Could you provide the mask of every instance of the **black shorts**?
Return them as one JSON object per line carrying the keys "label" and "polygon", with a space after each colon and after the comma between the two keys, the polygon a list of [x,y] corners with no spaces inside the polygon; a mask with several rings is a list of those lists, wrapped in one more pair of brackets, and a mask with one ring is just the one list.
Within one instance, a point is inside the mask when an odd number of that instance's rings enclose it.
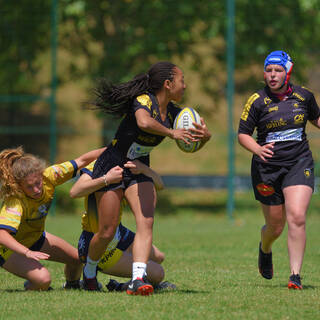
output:
{"label": "black shorts", "polygon": [[257,200],[266,205],[278,205],[284,203],[284,196],[282,190],[286,187],[296,185],[305,185],[310,186],[314,191],[314,165],[312,157],[303,157],[294,164],[290,166],[277,166],[259,162],[252,159],[251,170],[252,184],[256,200]]}
{"label": "black shorts", "polygon": [[[98,190],[98,191],[102,191],[115,190],[120,188],[125,189],[130,186],[137,183],[144,182],[148,181],[153,182],[152,178],[148,177],[143,174],[136,175],[132,174],[130,170],[124,167],[124,164],[129,160],[124,156],[120,152],[116,147],[109,146],[100,156],[97,160],[94,166],[92,178],[94,179],[102,176],[108,172],[112,168],[118,165],[124,169],[123,176],[123,180],[119,183],[109,185]],[[145,161],[141,161],[147,165],[149,165]]]}

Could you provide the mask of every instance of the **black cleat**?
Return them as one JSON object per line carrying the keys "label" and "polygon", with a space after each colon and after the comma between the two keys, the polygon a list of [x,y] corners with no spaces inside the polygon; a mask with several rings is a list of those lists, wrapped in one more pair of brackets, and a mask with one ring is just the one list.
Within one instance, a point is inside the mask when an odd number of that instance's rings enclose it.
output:
{"label": "black cleat", "polygon": [[96,277],[92,278],[86,278],[86,277],[83,271],[83,277],[82,286],[84,290],[91,291],[101,291],[102,287],[102,285],[98,282]]}
{"label": "black cleat", "polygon": [[302,289],[301,278],[299,274],[292,274],[289,278],[288,288],[291,289],[296,289],[300,290]]}
{"label": "black cleat", "polygon": [[80,280],[76,280],[74,281],[67,281],[63,284],[62,288],[67,290],[74,289],[81,289],[81,284]]}
{"label": "black cleat", "polygon": [[258,265],[260,274],[266,279],[272,279],[273,275],[272,253],[273,252],[268,253],[264,253],[261,249],[261,243],[260,241],[259,248],[259,254]]}
{"label": "black cleat", "polygon": [[163,281],[165,282],[161,282],[153,286],[155,291],[170,290],[176,290],[177,288],[175,284],[174,286],[174,284],[167,281]]}
{"label": "black cleat", "polygon": [[113,279],[110,279],[109,283],[106,286],[109,292],[117,291],[118,292],[122,292],[127,290],[128,286],[129,285],[131,281],[126,282],[124,283],[120,283],[117,281]]}
{"label": "black cleat", "polygon": [[154,290],[152,285],[151,284],[147,282],[146,278],[145,277],[143,278],[138,278],[134,280],[131,280],[126,291],[128,293],[126,294],[135,295],[148,295],[152,294]]}

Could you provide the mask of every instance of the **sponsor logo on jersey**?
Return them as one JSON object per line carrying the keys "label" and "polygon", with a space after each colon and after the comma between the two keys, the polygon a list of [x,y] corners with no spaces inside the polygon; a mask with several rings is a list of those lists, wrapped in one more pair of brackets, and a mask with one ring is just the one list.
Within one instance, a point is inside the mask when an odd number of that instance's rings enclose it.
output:
{"label": "sponsor logo on jersey", "polygon": [[270,107],[268,110],[269,114],[271,112],[278,111],[278,106],[273,106],[275,107]]}
{"label": "sponsor logo on jersey", "polygon": [[255,100],[259,98],[259,94],[257,93],[256,93],[252,95],[248,100],[244,107],[243,111],[241,115],[241,119],[245,121],[247,120],[249,113],[251,107]]}
{"label": "sponsor logo on jersey", "polygon": [[303,128],[297,128],[295,129],[290,129],[282,131],[273,132],[269,132],[266,138],[266,143],[274,142],[289,141],[300,141],[302,140],[302,136]]}
{"label": "sponsor logo on jersey", "polygon": [[305,101],[305,98],[304,98],[296,92],[293,92],[293,96],[297,97],[299,100],[304,101]]}
{"label": "sponsor logo on jersey", "polygon": [[273,187],[263,183],[259,183],[256,187],[256,188],[261,195],[265,197],[270,196],[275,193],[275,189]]}
{"label": "sponsor logo on jersey", "polygon": [[309,178],[311,175],[311,169],[310,168],[306,168],[305,170],[304,168],[304,174],[306,178]]}
{"label": "sponsor logo on jersey", "polygon": [[304,122],[304,114],[298,114],[294,116],[294,124],[300,124]]}
{"label": "sponsor logo on jersey", "polygon": [[266,128],[268,129],[275,128],[283,126],[286,126],[287,125],[287,121],[286,121],[281,118],[278,120],[274,120],[266,124]]}

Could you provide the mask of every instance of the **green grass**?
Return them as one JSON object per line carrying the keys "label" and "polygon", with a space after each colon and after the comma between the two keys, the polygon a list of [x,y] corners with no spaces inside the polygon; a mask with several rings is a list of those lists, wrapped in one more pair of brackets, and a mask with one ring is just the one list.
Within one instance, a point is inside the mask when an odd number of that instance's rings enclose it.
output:
{"label": "green grass", "polygon": [[[178,291],[158,293],[150,297],[136,297],[121,293],[93,293],[81,291],[66,292],[61,289],[63,281],[63,265],[55,263],[45,262],[52,275],[54,291],[48,292],[24,292],[22,280],[0,269],[0,302],[1,308],[0,319],[174,319],[320,319],[319,311],[320,275],[319,271],[320,257],[319,239],[320,221],[318,195],[315,195],[308,214],[307,229],[308,240],[302,273],[304,290],[300,291],[288,291],[287,286],[289,271],[285,232],[273,246],[275,277],[270,281],[261,278],[257,269],[257,259],[259,232],[263,219],[258,206],[250,194],[237,194],[235,211],[233,219],[226,218],[224,206],[227,194],[214,192],[183,192],[177,189],[161,196],[154,227],[154,243],[166,253],[165,267],[167,280],[175,283],[178,287]],[[47,230],[63,237],[75,245],[80,232],[80,215],[58,215],[48,217]],[[127,226],[133,227],[134,222],[130,213],[125,213],[124,219]],[[109,276],[99,274],[99,279],[104,285],[108,282]]]}

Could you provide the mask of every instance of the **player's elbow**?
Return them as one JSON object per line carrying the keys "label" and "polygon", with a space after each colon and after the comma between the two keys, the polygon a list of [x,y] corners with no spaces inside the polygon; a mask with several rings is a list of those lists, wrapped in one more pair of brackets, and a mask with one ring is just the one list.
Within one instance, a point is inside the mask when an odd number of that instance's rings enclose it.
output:
{"label": "player's elbow", "polygon": [[138,120],[137,118],[137,123],[138,127],[142,130],[145,130],[149,128],[150,127],[149,122],[147,118],[139,118]]}
{"label": "player's elbow", "polygon": [[69,193],[70,197],[74,199],[79,197],[79,195],[72,187]]}

